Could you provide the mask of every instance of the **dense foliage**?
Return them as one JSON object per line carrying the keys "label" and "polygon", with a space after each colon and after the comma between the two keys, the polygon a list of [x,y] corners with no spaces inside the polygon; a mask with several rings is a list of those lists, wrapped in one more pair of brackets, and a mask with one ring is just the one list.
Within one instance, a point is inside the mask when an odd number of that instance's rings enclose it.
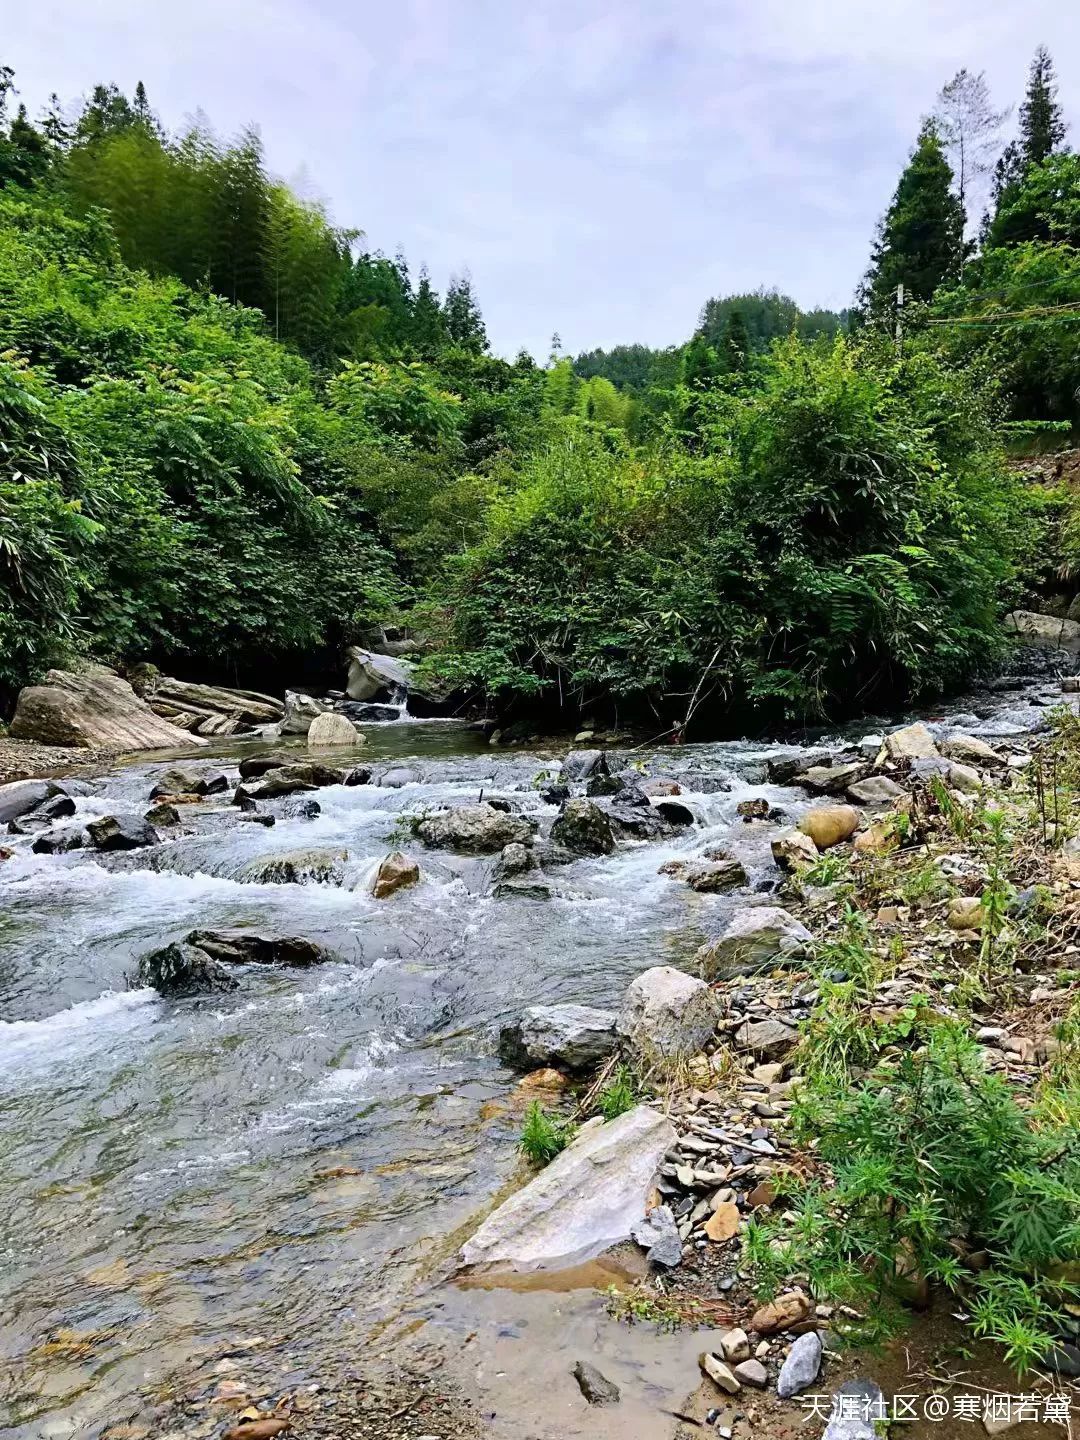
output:
{"label": "dense foliage", "polygon": [[[1068,151],[1048,55],[1034,64],[1019,135],[997,164],[981,253],[973,255],[963,220],[1001,123],[981,78],[961,71],[924,131],[881,230],[860,314],[808,311],[774,290],[710,298],[690,339],[662,350],[634,344],[564,358],[557,336],[547,363],[493,358],[468,276],[438,294],[426,272],[377,252],[268,174],[256,131],[221,142],[203,121],[169,135],[139,86],[132,98],[101,85],[71,114],[56,103],[36,123],[16,104],[12,72],[0,69],[0,685],[3,699],[51,663],[81,651],[119,662],[140,658],[267,683],[304,665],[336,669],[341,647],[386,621],[410,623],[430,640],[429,669],[501,707],[548,707],[570,721],[580,706],[679,723],[752,705],[765,716],[818,717],[949,686],[991,655],[1040,511],[1006,477],[996,440],[1000,419],[1058,421],[1075,416],[1080,171]],[[911,298],[902,354],[891,345],[896,284]]]}

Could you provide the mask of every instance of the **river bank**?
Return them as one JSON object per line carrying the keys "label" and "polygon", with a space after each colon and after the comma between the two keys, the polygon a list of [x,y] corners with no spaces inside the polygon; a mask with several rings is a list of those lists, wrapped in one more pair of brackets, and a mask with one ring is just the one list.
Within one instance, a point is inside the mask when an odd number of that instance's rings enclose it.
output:
{"label": "river bank", "polygon": [[[448,1289],[458,1247],[498,1196],[528,1177],[515,1150],[523,1114],[516,1076],[497,1057],[494,1036],[526,1006],[562,1001],[615,1006],[631,980],[651,963],[693,969],[698,949],[720,937],[737,906],[775,893],[772,839],[814,803],[804,789],[768,777],[770,763],[808,764],[805,748],[736,742],[634,753],[636,775],[659,783],[646,810],[652,837],[621,829],[610,852],[553,858],[545,848],[564,802],[555,793],[566,747],[493,750],[482,736],[441,724],[372,726],[362,757],[368,784],[331,784],[253,803],[274,825],[250,824],[229,803],[241,760],[283,749],[292,764],[311,758],[305,744],[220,743],[184,766],[225,774],[228,789],[182,808],[181,823],[146,851],[33,854],[36,832],[14,837],[2,873],[0,1108],[4,1121],[2,1192],[8,1220],[4,1422],[18,1438],[132,1433],[223,1434],[237,1408],[208,1403],[226,1381],[272,1415],[281,1395],[309,1385],[340,1395],[348,1355],[456,1377],[467,1406],[431,1428],[408,1414],[386,1423],[413,1437],[479,1422],[485,1434],[604,1435],[633,1419],[636,1435],[668,1437],[695,1381],[698,1351],[720,1337],[687,1329],[659,1339],[642,1324],[626,1330],[592,1283],[551,1291]],[[254,965],[235,972],[236,990],[168,1001],[134,982],[138,958],[199,928],[230,926],[309,938],[337,958],[306,972]],[[484,799],[537,826],[541,869],[499,891],[498,856],[429,848],[413,831],[413,816]],[[1028,733],[1062,692],[1046,682],[978,697],[955,720],[995,741]],[[116,810],[143,810],[171,762],[165,757],[93,778],[64,824],[84,826]],[[325,878],[281,884],[253,878],[252,866],[300,849],[345,851]],[[569,1370],[591,1354],[621,1378],[622,1405],[604,1413],[587,1406]],[[701,865],[715,848],[737,855],[746,879],[726,894],[696,890],[672,867]],[[370,889],[381,859],[396,846],[419,864],[420,882],[377,902]],[[690,816],[677,826],[658,808],[665,791]],[[739,806],[763,802],[784,820],[748,819]],[[297,1434],[317,1424],[313,1405],[292,1418]],[[619,811],[617,795],[594,801]]]}

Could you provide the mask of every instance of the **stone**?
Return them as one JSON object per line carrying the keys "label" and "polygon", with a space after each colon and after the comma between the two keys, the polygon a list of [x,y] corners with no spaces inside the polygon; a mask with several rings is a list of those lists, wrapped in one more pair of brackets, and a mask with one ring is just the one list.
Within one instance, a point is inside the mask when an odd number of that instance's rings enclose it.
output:
{"label": "stone", "polygon": [[307,745],[311,748],[342,746],[354,746],[366,743],[366,739],[347,716],[330,711],[319,714],[312,719],[307,732]]}
{"label": "stone", "polygon": [[683,1257],[683,1249],[678,1227],[670,1207],[663,1204],[652,1208],[644,1219],[637,1221],[631,1228],[631,1238],[642,1248],[646,1250],[649,1263],[659,1268],[671,1269],[679,1265]]}
{"label": "stone", "polygon": [[402,766],[396,766],[388,769],[380,774],[376,783],[380,788],[399,789],[419,783],[420,778],[416,771],[408,767]]}
{"label": "stone", "polygon": [[818,858],[819,853],[816,845],[809,835],[796,828],[788,828],[771,839],[771,850],[774,861],[783,871],[794,872],[800,865],[811,864]]}
{"label": "stone", "polygon": [[757,797],[737,803],[736,812],[742,819],[747,821],[768,819],[771,807],[769,800],[763,797]]}
{"label": "stone", "polygon": [[779,1297],[759,1307],[754,1313],[750,1322],[750,1329],[762,1335],[768,1335],[778,1331],[786,1330],[808,1319],[811,1313],[811,1303],[805,1295],[798,1291],[793,1291]]}
{"label": "stone", "polygon": [[857,803],[871,805],[888,804],[906,794],[903,788],[887,776],[881,775],[871,775],[850,785],[847,790],[848,798]]}
{"label": "stone", "polygon": [[372,892],[375,899],[385,899],[400,889],[417,884],[420,878],[419,866],[416,862],[407,858],[400,852],[394,851],[380,863],[375,879]]}
{"label": "stone", "polygon": [[104,666],[88,665],[77,671],[50,669],[41,684],[21,690],[9,733],[15,738],[36,741],[43,744],[129,751],[187,748],[208,743],[158,715],[140,698],[126,681]]}
{"label": "stone", "polygon": [[617,1043],[616,1016],[612,1011],[576,1004],[530,1007],[515,1021],[502,1027],[499,1038],[499,1055],[506,1063],[521,1068],[554,1067],[575,1072],[589,1071],[599,1065],[613,1053]]}
{"label": "stone", "polygon": [[677,828],[685,828],[695,823],[695,816],[693,810],[687,805],[680,801],[661,797],[650,802],[656,813],[668,824]]}
{"label": "stone", "polygon": [[754,1080],[770,1086],[780,1080],[783,1074],[784,1066],[780,1063],[770,1063],[754,1067],[751,1073]]}
{"label": "stone", "polygon": [[805,926],[780,907],[770,906],[749,906],[735,911],[719,939],[698,949],[697,956],[706,980],[723,979],[755,974],[778,965],[797,963],[808,955],[812,946],[812,936]]}
{"label": "stone", "polygon": [[880,1431],[874,1420],[888,1421],[889,1411],[880,1387],[871,1381],[856,1379],[844,1383],[834,1394],[830,1419],[821,1440],[879,1440]]}
{"label": "stone", "polygon": [[598,806],[588,799],[572,798],[564,803],[551,829],[551,842],[576,855],[594,855],[609,854],[614,848],[614,839],[609,818]]}
{"label": "stone", "polygon": [[141,816],[129,814],[107,816],[87,824],[87,831],[94,848],[102,852],[125,851],[150,846],[158,843],[160,838],[156,830]]}
{"label": "stone", "polygon": [[263,754],[243,758],[239,764],[239,773],[242,778],[258,778],[272,770],[290,764],[290,756],[278,754]]}
{"label": "stone", "polygon": [[958,896],[951,900],[946,922],[950,928],[957,931],[979,930],[983,928],[985,916],[980,897]]}
{"label": "stone", "polygon": [[713,1353],[705,1353],[699,1359],[700,1369],[722,1390],[728,1394],[738,1394],[742,1387],[730,1368]]}
{"label": "stone", "polygon": [[886,760],[897,761],[908,761],[935,757],[939,754],[937,746],[932,735],[925,725],[919,721],[887,735],[878,758],[879,765]]}
{"label": "stone", "polygon": [[800,817],[797,828],[804,834],[810,837],[819,850],[828,849],[851,838],[859,826],[859,812],[851,805],[826,805],[813,807]]}
{"label": "stone", "polygon": [[1080,652],[1080,622],[1036,612],[1017,610],[1005,616],[1005,628],[1022,644],[1036,649],[1063,650],[1072,653]]}
{"label": "stone", "polygon": [[236,981],[203,950],[185,943],[167,946],[143,957],[138,966],[139,985],[148,986],[167,996],[182,997],[197,994],[229,991],[236,988]]}
{"label": "stone", "polygon": [[986,768],[1004,768],[1007,760],[983,740],[956,731],[947,737],[940,746],[941,753],[948,758],[955,760],[965,765]]}
{"label": "stone", "polygon": [[513,842],[503,847],[496,865],[495,878],[502,879],[526,873],[536,867],[536,857],[524,844]]}
{"label": "stone", "polygon": [[721,1337],[720,1344],[724,1359],[731,1364],[737,1364],[750,1358],[750,1347],[748,1337],[744,1329],[736,1327],[727,1332]]}
{"label": "stone", "polygon": [[204,770],[200,768],[173,767],[166,770],[159,775],[150,793],[150,800],[184,794],[192,794],[204,797],[227,790],[229,782],[224,772]]}
{"label": "stone", "polygon": [[675,797],[681,794],[681,787],[676,781],[661,777],[643,779],[639,785],[640,790],[646,797],[667,798]]}
{"label": "stone", "polygon": [[741,1216],[737,1205],[732,1202],[725,1202],[718,1205],[705,1223],[705,1232],[709,1239],[716,1243],[723,1243],[738,1234],[741,1224]]}
{"label": "stone", "polygon": [[363,702],[372,700],[381,695],[396,698],[408,690],[412,681],[412,667],[408,662],[397,656],[371,651],[354,646],[345,651],[349,664],[346,686],[346,694],[350,700]]}
{"label": "stone", "polygon": [[347,786],[366,786],[371,782],[372,772],[369,767],[354,767],[346,772],[343,783]]}
{"label": "stone", "polygon": [[[36,837],[31,846],[33,852],[39,854],[59,854],[83,848],[84,842],[84,833],[81,829],[54,830]],[[6,851],[0,857],[0,859],[10,858],[14,852]]]}
{"label": "stone", "polygon": [[160,803],[148,809],[144,815],[145,821],[154,828],[166,828],[178,826],[181,822],[179,810],[172,803]]}
{"label": "stone", "polygon": [[690,888],[701,893],[722,893],[747,884],[747,875],[742,863],[733,859],[706,864],[688,865],[683,872],[683,877]]}
{"label": "stone", "polygon": [[602,797],[618,794],[626,788],[625,783],[621,777],[607,773],[597,773],[589,778],[586,785],[586,796],[591,797]]}
{"label": "stone", "polygon": [[34,810],[49,798],[52,793],[52,787],[49,781],[31,779],[14,781],[0,786],[0,823],[6,824]]}
{"label": "stone", "polygon": [[745,1021],[735,1034],[735,1043],[739,1048],[751,1051],[755,1056],[765,1060],[777,1060],[786,1055],[796,1044],[798,1036],[795,1030],[778,1019],[773,1018],[755,1022]]}
{"label": "stone", "polygon": [[534,831],[534,823],[524,817],[505,813],[484,802],[426,813],[416,826],[416,832],[423,844],[432,849],[449,849],[472,854],[496,853],[509,844],[530,844]]}
{"label": "stone", "polygon": [[852,784],[861,780],[867,775],[869,767],[865,762],[850,762],[832,765],[812,767],[796,777],[796,783],[805,787],[822,793],[839,795]]}
{"label": "stone", "polygon": [[52,822],[73,816],[76,811],[75,801],[71,796],[64,794],[57,794],[46,800],[34,810],[30,818],[35,821],[42,820]]}
{"label": "stone", "polygon": [[776,785],[785,786],[792,784],[797,776],[815,767],[831,765],[833,760],[831,752],[825,750],[804,752],[796,755],[770,758],[766,762],[766,772],[769,782]]}
{"label": "stone", "polygon": [[669,1119],[647,1106],[639,1105],[610,1122],[590,1121],[581,1127],[576,1139],[542,1171],[489,1215],[461,1249],[461,1261],[467,1265],[492,1264],[519,1270],[585,1260],[628,1238],[632,1225],[645,1214],[647,1199],[666,1151],[675,1145],[678,1137]]}
{"label": "stone", "polygon": [[619,1387],[605,1377],[598,1369],[587,1362],[578,1360],[574,1365],[571,1372],[585,1398],[590,1405],[602,1406],[619,1403],[621,1393]]}
{"label": "stone", "polygon": [[603,774],[609,772],[605,753],[598,749],[570,751],[563,761],[560,772],[560,779],[564,782],[576,782],[583,781],[595,774]]}
{"label": "stone", "polygon": [[636,977],[627,988],[616,1022],[617,1032],[645,1059],[655,1056],[674,1058],[697,1054],[714,1035],[717,1015],[717,1000],[704,982],[671,966],[657,966]]}
{"label": "stone", "polygon": [[888,820],[874,820],[870,826],[855,837],[853,852],[857,856],[886,854],[900,847],[900,836],[895,825]]}
{"label": "stone", "polygon": [[306,735],[314,718],[332,708],[328,703],[318,700],[311,696],[286,690],[284,715],[281,721],[281,731],[285,734]]}
{"label": "stone", "polygon": [[822,1345],[820,1337],[815,1330],[801,1335],[796,1339],[783,1363],[777,1382],[777,1393],[780,1398],[791,1398],[807,1389],[816,1382],[821,1367]]}
{"label": "stone", "polygon": [[768,1372],[760,1360],[753,1358],[748,1358],[734,1367],[734,1375],[742,1385],[761,1390],[766,1389],[768,1384]]}
{"label": "stone", "polygon": [[349,858],[345,848],[312,848],[280,852],[254,860],[243,869],[238,878],[243,883],[266,884],[343,884],[341,865]]}
{"label": "stone", "polygon": [[251,964],[272,965],[302,969],[337,961],[341,958],[334,952],[306,938],[296,936],[272,937],[256,932],[234,929],[217,930],[194,930],[185,937],[184,945],[199,949],[215,960],[237,965]]}
{"label": "stone", "polygon": [[747,1207],[753,1209],[770,1207],[775,1201],[778,1193],[776,1187],[771,1181],[765,1180],[759,1182],[747,1193],[746,1200]]}

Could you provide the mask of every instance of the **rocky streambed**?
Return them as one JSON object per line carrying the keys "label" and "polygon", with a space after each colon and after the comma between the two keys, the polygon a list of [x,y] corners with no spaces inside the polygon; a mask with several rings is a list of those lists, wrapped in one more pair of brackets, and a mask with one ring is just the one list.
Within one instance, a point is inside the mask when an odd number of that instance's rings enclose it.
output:
{"label": "rocky streambed", "polygon": [[[368,744],[343,767],[340,754],[274,744],[290,766],[310,768],[283,789],[250,763],[270,747],[212,744],[196,759],[142,761],[39,797],[15,816],[0,869],[0,1212],[4,1213],[0,1422],[14,1437],[224,1433],[244,1409],[268,1418],[286,1391],[295,1428],[322,1434],[339,1395],[326,1383],[381,1347],[428,1346],[470,1383],[489,1434],[607,1434],[570,1372],[571,1361],[610,1351],[625,1383],[618,1428],[632,1419],[641,1435],[669,1433],[702,1337],[633,1337],[606,1314],[591,1272],[546,1292],[526,1288],[447,1289],[457,1251],[501,1194],[524,1178],[516,1146],[526,1092],[498,1052],[498,1034],[528,1007],[567,1003],[617,1011],[633,978],[655,966],[693,971],[751,897],[765,903],[780,880],[772,843],[815,803],[797,777],[815,757],[794,746],[734,743],[571,760],[558,750],[493,751],[476,735],[445,725],[371,726]],[[998,740],[1025,736],[1061,694],[1053,683],[983,693],[935,730]],[[171,947],[207,966],[176,994],[146,960]],[[879,747],[858,732],[817,748],[846,764]],[[406,878],[374,894],[389,854]],[[295,964],[277,942],[303,940],[311,963]],[[691,1195],[689,1240],[707,1219]],[[863,783],[854,773],[825,779],[826,788]],[[541,1391],[522,1385],[526,1353]],[[458,1433],[414,1427],[406,1414],[400,1434]],[[167,770],[193,770],[181,792]]]}

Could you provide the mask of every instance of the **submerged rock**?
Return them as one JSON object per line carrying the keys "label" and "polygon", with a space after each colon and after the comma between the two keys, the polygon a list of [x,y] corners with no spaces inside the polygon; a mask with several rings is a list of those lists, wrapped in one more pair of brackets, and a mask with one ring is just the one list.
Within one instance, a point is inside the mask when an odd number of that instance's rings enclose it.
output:
{"label": "submerged rock", "polygon": [[533,837],[534,823],[524,817],[505,813],[485,802],[426,814],[417,824],[416,833],[425,845],[434,849],[450,849],[473,854],[494,853],[511,844],[527,845]]}
{"label": "submerged rock", "polygon": [[275,965],[293,968],[306,968],[339,960],[336,953],[306,938],[293,936],[271,937],[255,932],[233,929],[219,930],[194,930],[185,937],[184,945],[201,949],[213,959],[238,965],[247,964]]}
{"label": "submerged rock", "polygon": [[697,951],[703,974],[709,979],[721,979],[754,974],[782,963],[795,963],[807,956],[812,945],[812,936],[805,926],[780,907],[758,906],[737,910],[719,939]]}
{"label": "submerged rock", "polygon": [[139,962],[138,977],[140,984],[152,987],[165,996],[182,997],[197,994],[235,990],[237,982],[203,950],[186,943],[175,943],[143,957]]}
{"label": "submerged rock", "polygon": [[102,852],[125,851],[159,844],[160,837],[155,828],[141,816],[130,814],[123,814],[104,817],[89,823],[86,828],[93,846]]}
{"label": "submerged rock", "polygon": [[341,885],[343,878],[341,866],[349,857],[345,848],[313,848],[281,852],[257,859],[243,869],[238,878],[242,883],[298,884],[313,883]]}
{"label": "submerged rock", "polygon": [[571,1372],[583,1395],[590,1405],[601,1406],[618,1403],[621,1393],[618,1386],[611,1382],[597,1369],[587,1362],[578,1360],[574,1365]]}
{"label": "submerged rock", "polygon": [[670,1058],[696,1054],[714,1036],[718,1002],[704,982],[670,966],[654,967],[635,978],[628,987],[616,1023],[617,1032],[644,1058],[661,1057]]}
{"label": "submerged rock", "polygon": [[632,1225],[644,1215],[648,1195],[666,1151],[677,1143],[676,1131],[667,1117],[641,1104],[613,1121],[592,1120],[583,1126],[574,1142],[522,1189],[514,1194],[488,1217],[461,1249],[461,1261],[467,1265],[497,1265],[518,1270],[527,1270],[587,1259],[628,1238]]}
{"label": "submerged rock", "polygon": [[591,800],[578,798],[566,801],[552,826],[550,841],[574,855],[596,855],[609,854],[615,848],[609,817]]}
{"label": "submerged rock", "polygon": [[534,1069],[547,1066],[574,1071],[587,1071],[602,1063],[614,1050],[617,1042],[615,1012],[577,1004],[552,1005],[527,1008],[518,1019],[502,1027],[499,1038],[499,1055],[506,1063],[524,1069]]}

